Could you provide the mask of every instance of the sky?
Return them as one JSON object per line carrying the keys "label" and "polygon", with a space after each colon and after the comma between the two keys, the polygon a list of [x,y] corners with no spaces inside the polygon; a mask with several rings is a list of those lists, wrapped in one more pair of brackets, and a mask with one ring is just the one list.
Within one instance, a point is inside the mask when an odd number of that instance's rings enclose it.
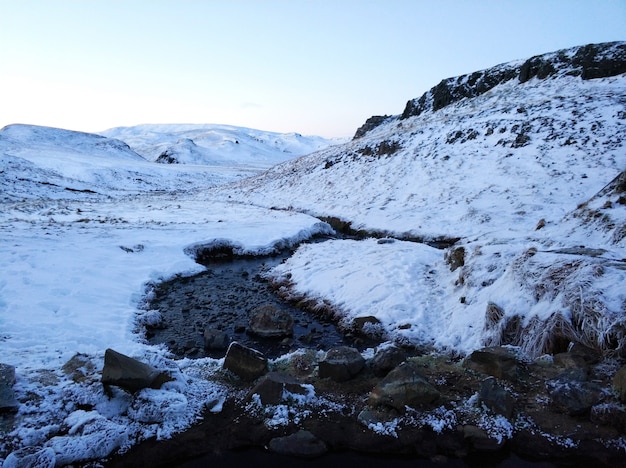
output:
{"label": "sky", "polygon": [[235,125],[270,131],[337,137],[351,136],[371,115],[400,114],[408,100],[419,96],[445,78],[484,69],[497,64],[577,45],[626,39],[626,0],[420,0],[185,0],[0,0],[0,127],[14,123],[35,124],[89,132],[147,123],[209,123]]}

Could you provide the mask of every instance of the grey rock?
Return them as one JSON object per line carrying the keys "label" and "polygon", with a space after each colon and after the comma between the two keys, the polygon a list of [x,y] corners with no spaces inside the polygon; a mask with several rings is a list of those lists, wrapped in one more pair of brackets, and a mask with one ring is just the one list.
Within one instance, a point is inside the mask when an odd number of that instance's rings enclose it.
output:
{"label": "grey rock", "polygon": [[305,430],[299,430],[298,432],[284,437],[280,437],[272,439],[269,444],[269,449],[279,454],[305,458],[316,458],[326,453],[328,449],[325,443],[310,432]]}
{"label": "grey rock", "polygon": [[626,364],[620,368],[620,369],[615,375],[612,382],[613,386],[616,390],[619,398],[621,402],[626,403]]}
{"label": "grey rock", "polygon": [[257,336],[270,338],[275,337],[285,337],[293,335],[293,329],[294,321],[290,314],[271,305],[267,305],[258,309],[251,315],[249,323],[250,332]]}
{"label": "grey rock", "polygon": [[207,350],[223,350],[227,349],[230,341],[228,334],[223,331],[212,328],[206,328],[203,334],[204,344],[204,348]]}
{"label": "grey rock", "polygon": [[389,373],[370,393],[368,400],[368,404],[372,406],[386,405],[402,411],[406,406],[413,407],[431,403],[437,400],[440,395],[437,389],[432,386],[416,365],[410,362],[405,362]]}
{"label": "grey rock", "polygon": [[406,360],[406,353],[401,349],[396,346],[387,346],[377,351],[374,355],[370,363],[370,366],[373,372],[376,376],[383,377],[400,364]]}
{"label": "grey rock", "polygon": [[364,317],[358,317],[353,320],[352,325],[353,330],[356,334],[364,336],[379,337],[383,334],[383,329],[380,320],[373,316],[366,316]]}
{"label": "grey rock", "polygon": [[485,431],[473,425],[464,425],[462,429],[464,438],[470,441],[474,449],[481,451],[496,451],[503,447],[504,440],[500,441],[496,439],[489,437]]}
{"label": "grey rock", "polygon": [[324,379],[328,377],[337,382],[341,382],[346,381],[357,375],[363,368],[365,364],[365,360],[359,352],[354,348],[343,346],[331,348],[323,359],[319,363],[319,377]]}
{"label": "grey rock", "polygon": [[546,382],[546,387],[552,403],[552,406],[557,410],[573,416],[588,414],[593,406],[600,403],[603,395],[602,387],[592,382],[582,380],[579,373],[571,372],[567,372],[554,379]]}
{"label": "grey rock", "polygon": [[267,358],[259,351],[247,347],[237,342],[232,342],[227,351],[224,362],[223,368],[229,370],[245,380],[254,380],[267,372],[268,364]]}
{"label": "grey rock", "polygon": [[15,383],[15,370],[14,366],[2,363],[0,363],[0,413],[7,412],[14,412],[18,410],[19,406],[13,387]]}
{"label": "grey rock", "polygon": [[510,349],[503,347],[490,347],[474,351],[467,357],[463,363],[463,367],[479,372],[496,377],[496,378],[514,381],[518,376],[518,361],[515,355]]}
{"label": "grey rock", "polygon": [[144,388],[149,388],[158,389],[166,382],[172,380],[170,376],[149,365],[108,348],[105,352],[104,366],[101,380],[104,385],[111,385],[120,387],[130,392],[135,392]]}
{"label": "grey rock", "polygon": [[479,400],[488,408],[496,414],[500,414],[509,419],[510,419],[513,413],[514,405],[514,400],[512,396],[505,388],[498,384],[498,383],[494,377],[489,377],[480,383]]}
{"label": "grey rock", "polygon": [[3,468],[54,468],[56,464],[56,458],[55,451],[49,447],[45,448],[35,447],[25,447],[10,453],[4,461]]}
{"label": "grey rock", "polygon": [[285,390],[290,393],[303,395],[307,393],[306,387],[305,389],[299,380],[287,374],[280,372],[270,372],[261,378],[249,393],[247,398],[250,399],[254,394],[258,395],[263,405],[276,405],[282,402]]}

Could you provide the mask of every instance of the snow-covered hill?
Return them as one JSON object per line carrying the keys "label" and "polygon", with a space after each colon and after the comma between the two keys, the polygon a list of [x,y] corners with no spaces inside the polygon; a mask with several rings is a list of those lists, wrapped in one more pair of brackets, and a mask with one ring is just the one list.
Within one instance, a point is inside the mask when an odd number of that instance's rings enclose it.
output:
{"label": "snow-covered hill", "polygon": [[[408,239],[460,241],[434,262],[421,246],[407,247],[394,254],[386,244],[341,242],[303,247],[291,260],[274,271],[275,281],[284,286],[287,298],[318,300],[321,307],[331,308],[348,326],[354,317],[375,315],[395,339],[467,352],[486,344],[516,344],[531,356],[554,351],[573,340],[608,351],[626,347],[624,249],[626,245],[626,209],[623,188],[598,193],[626,169],[626,42],[572,48],[514,62],[442,82],[420,98],[409,101],[402,115],[370,118],[351,142],[281,164],[258,176],[238,182],[219,193],[244,203],[306,212],[317,216],[339,219],[338,225]],[[494,303],[500,311],[498,321],[489,316]]]}
{"label": "snow-covered hill", "polygon": [[234,159],[230,166],[164,166],[146,160],[122,141],[97,135],[54,128],[17,124],[8,126],[0,130],[0,160],[2,167],[0,178],[2,183],[1,200],[9,200],[47,198],[69,198],[72,192],[89,193],[93,195],[111,195],[117,191],[121,194],[197,189],[225,183],[255,174],[259,169],[253,170]]}
{"label": "snow-covered hill", "polygon": [[235,164],[253,169],[266,169],[281,162],[316,151],[338,142],[316,136],[305,136],[295,133],[284,134],[240,127],[210,124],[146,124],[129,127],[119,127],[100,132],[105,136],[122,140],[128,144],[132,149],[150,161],[165,163],[198,164],[216,166],[231,166]]}
{"label": "snow-covered hill", "polygon": [[[443,92],[440,84],[420,99],[409,101],[405,114],[382,119],[382,123],[346,144],[332,147],[306,157],[286,162],[259,176],[241,182],[231,191],[240,193],[242,198],[260,204],[306,211],[317,215],[338,217],[352,223],[352,228],[382,231],[414,237],[468,237],[498,230],[529,231],[544,217],[548,223],[557,222],[569,211],[592,196],[625,168],[626,84],[623,74],[602,78],[584,80],[575,66],[561,64],[560,73],[542,79],[535,77],[522,82],[519,77],[525,61],[518,61],[454,79],[445,80],[472,87],[467,83],[496,80],[488,90],[474,96],[453,99],[456,87]],[[603,55],[620,54],[624,62],[626,43],[618,43],[604,49]],[[576,56],[578,48],[534,58],[549,62],[552,56]],[[439,95],[448,96],[449,104],[433,109],[432,104]],[[420,111],[409,111],[425,101]]]}

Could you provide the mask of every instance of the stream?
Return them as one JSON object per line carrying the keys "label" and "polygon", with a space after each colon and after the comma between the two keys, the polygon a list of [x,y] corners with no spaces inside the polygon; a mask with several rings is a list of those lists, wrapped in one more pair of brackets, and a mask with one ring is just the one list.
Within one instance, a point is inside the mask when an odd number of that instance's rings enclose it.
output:
{"label": "stream", "polygon": [[[299,348],[326,349],[342,345],[352,346],[361,350],[378,343],[363,338],[345,335],[327,318],[317,316],[279,298],[274,292],[262,274],[287,258],[292,252],[285,252],[279,255],[260,257],[237,257],[213,261],[203,260],[206,270],[193,276],[178,276],[154,286],[152,297],[147,304],[148,308],[160,311],[162,318],[158,325],[146,327],[146,337],[151,344],[165,344],[177,357],[198,358],[206,357],[223,358],[227,349],[205,349],[203,335],[206,328],[225,332],[230,342],[235,341],[262,352],[267,357],[272,359]],[[285,338],[263,338],[250,333],[249,320],[252,313],[267,306],[286,312],[294,319],[293,335]]]}

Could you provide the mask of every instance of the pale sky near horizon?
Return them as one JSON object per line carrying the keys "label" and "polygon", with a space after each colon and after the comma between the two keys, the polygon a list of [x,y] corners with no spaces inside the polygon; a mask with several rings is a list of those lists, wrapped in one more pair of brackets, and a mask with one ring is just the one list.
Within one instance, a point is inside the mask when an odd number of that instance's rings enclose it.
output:
{"label": "pale sky near horizon", "polygon": [[442,79],[483,69],[497,64],[577,45],[626,39],[626,0],[204,0],[0,0],[0,128],[11,123],[35,124],[90,132],[144,123],[214,123],[330,137],[350,136],[371,115],[400,114],[407,100],[418,97]]}

